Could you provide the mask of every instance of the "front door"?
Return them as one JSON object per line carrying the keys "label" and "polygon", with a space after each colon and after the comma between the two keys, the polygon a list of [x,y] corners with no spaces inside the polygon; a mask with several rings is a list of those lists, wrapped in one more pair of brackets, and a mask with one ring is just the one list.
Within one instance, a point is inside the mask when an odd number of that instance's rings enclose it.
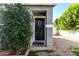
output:
{"label": "front door", "polygon": [[46,19],[42,18],[35,18],[35,41],[42,40],[44,40],[44,29],[45,25],[44,22],[45,24],[44,20]]}

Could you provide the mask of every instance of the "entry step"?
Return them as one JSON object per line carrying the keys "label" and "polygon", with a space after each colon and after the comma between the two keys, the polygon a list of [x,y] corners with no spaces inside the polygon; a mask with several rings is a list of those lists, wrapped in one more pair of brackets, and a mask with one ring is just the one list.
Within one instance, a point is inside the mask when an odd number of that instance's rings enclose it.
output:
{"label": "entry step", "polygon": [[34,41],[32,45],[33,46],[35,47],[42,46],[44,47],[45,46],[45,42]]}

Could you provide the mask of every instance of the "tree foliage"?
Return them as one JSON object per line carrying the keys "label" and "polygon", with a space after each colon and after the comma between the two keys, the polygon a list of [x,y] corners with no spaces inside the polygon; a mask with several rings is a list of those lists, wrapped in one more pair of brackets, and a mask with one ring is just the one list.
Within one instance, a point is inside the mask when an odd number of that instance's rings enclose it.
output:
{"label": "tree foliage", "polygon": [[58,18],[57,19],[56,21],[55,19],[55,26],[57,29],[66,30],[75,30],[79,29],[79,4],[73,4],[71,5],[70,5],[66,11]]}
{"label": "tree foliage", "polygon": [[9,49],[13,52],[15,52],[19,50],[23,50],[28,49],[30,44],[29,45],[32,33],[31,28],[31,24],[32,18],[29,12],[28,13],[28,9],[24,7],[20,4],[19,3],[17,4],[6,4],[5,7],[6,10],[3,14],[4,25],[2,31],[2,32],[4,35],[2,37],[2,42],[1,40],[2,44],[2,47],[5,48]]}

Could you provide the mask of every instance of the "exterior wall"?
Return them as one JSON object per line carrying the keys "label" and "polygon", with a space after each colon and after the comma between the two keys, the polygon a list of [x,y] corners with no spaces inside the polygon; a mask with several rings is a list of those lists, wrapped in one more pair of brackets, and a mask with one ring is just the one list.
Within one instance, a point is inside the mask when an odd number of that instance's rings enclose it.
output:
{"label": "exterior wall", "polygon": [[75,31],[69,30],[59,30],[59,34],[64,38],[68,40],[79,42],[79,30]]}
{"label": "exterior wall", "polygon": [[[52,6],[25,6],[30,9],[30,13],[32,11],[47,11],[47,13],[46,17],[47,15],[46,20],[47,25],[48,24],[52,24],[53,23],[53,19],[52,15],[53,17],[52,12],[53,14],[52,9],[53,9]],[[46,32],[47,36],[46,34],[47,45],[47,48],[52,49],[53,49],[53,44],[52,33],[52,29],[53,25],[51,28],[46,28],[45,26],[46,30],[47,34]],[[33,27],[32,25],[33,29],[33,35],[31,41],[31,46],[32,44],[32,43],[35,39],[35,22],[32,23]]]}
{"label": "exterior wall", "polygon": [[53,36],[54,36],[58,34],[58,30],[53,26]]}
{"label": "exterior wall", "polygon": [[[53,29],[53,25],[51,28],[47,28],[47,46],[49,49],[53,49],[53,37],[52,39],[53,33],[52,35],[53,32],[52,27]],[[53,24],[53,17],[52,12],[53,14],[52,10],[53,11],[51,7],[47,10],[47,24]]]}

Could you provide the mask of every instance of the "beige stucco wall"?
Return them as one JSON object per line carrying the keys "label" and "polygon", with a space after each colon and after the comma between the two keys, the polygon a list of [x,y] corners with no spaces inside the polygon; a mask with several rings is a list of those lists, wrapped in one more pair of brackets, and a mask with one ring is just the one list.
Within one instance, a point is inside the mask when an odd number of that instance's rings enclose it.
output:
{"label": "beige stucco wall", "polygon": [[79,30],[74,31],[70,30],[59,30],[59,34],[64,38],[68,40],[75,41],[75,42],[79,42]]}
{"label": "beige stucco wall", "polygon": [[58,34],[58,31],[54,26],[53,24],[53,36],[54,36]]}
{"label": "beige stucco wall", "polygon": [[[47,24],[52,24],[53,22],[53,17],[52,12],[53,14],[52,10],[53,12],[52,8],[53,10],[52,6],[37,6],[33,5],[35,6],[26,6],[26,8],[29,8],[30,12],[33,11],[47,11],[47,16],[46,14],[47,18],[46,16]],[[47,30],[47,34],[45,38],[47,41],[47,48],[49,49],[53,49],[53,42],[52,33],[52,29],[53,25],[51,28],[47,28],[45,27]],[[32,44],[35,39],[35,28],[34,30],[35,26],[34,27],[35,23],[33,22],[32,21],[33,34],[31,41],[31,46]]]}

